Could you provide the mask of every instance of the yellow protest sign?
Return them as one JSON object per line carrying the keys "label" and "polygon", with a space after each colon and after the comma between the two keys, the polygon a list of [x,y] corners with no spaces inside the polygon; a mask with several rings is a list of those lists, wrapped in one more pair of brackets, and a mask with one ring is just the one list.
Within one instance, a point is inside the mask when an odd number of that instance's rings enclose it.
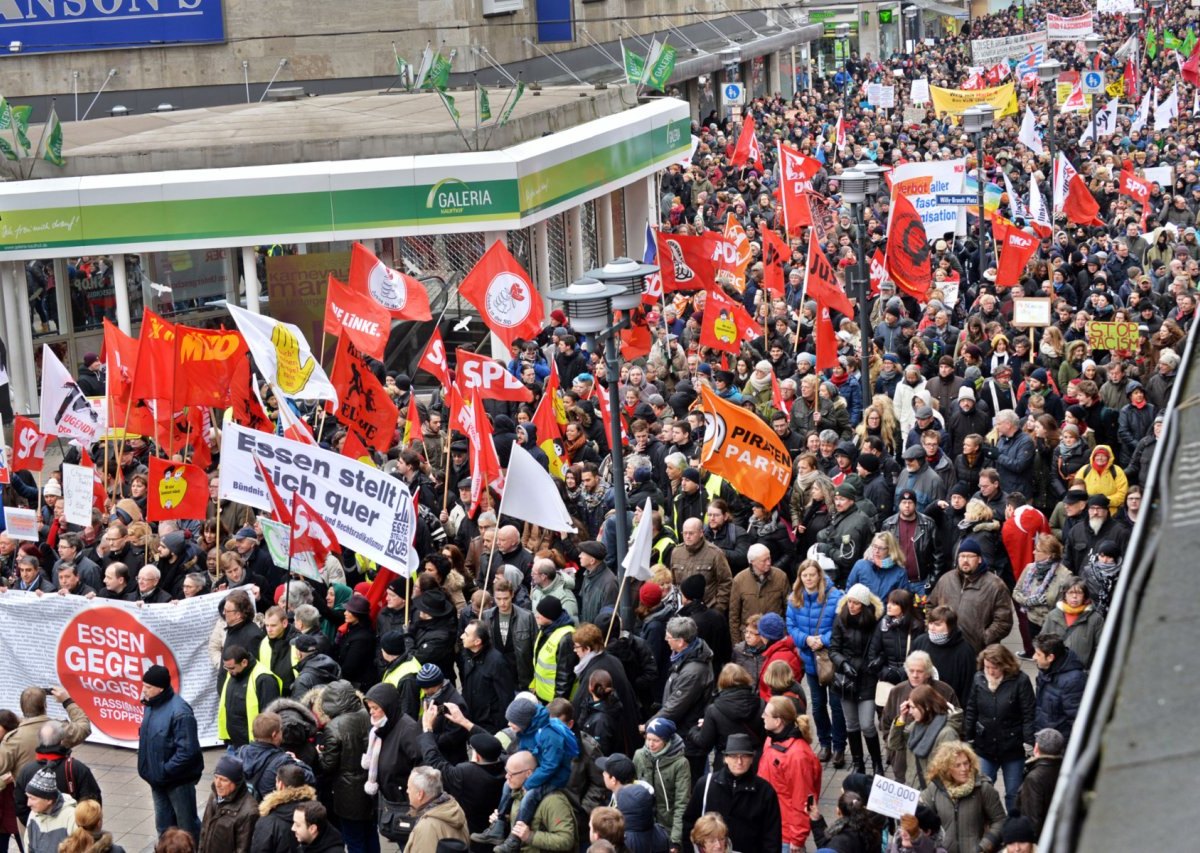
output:
{"label": "yellow protest sign", "polygon": [[[1074,88],[1075,84],[1068,82],[1062,82],[1061,80],[1056,82],[1055,95],[1057,106],[1062,107],[1070,96]],[[1090,94],[1084,94],[1083,96],[1086,107],[1086,111],[1090,111],[1092,107],[1092,102],[1093,96]]]}
{"label": "yellow protest sign", "polygon": [[1124,76],[1116,81],[1107,85],[1106,90],[1107,95],[1111,98],[1120,98],[1124,96],[1125,92],[1125,83]]}
{"label": "yellow protest sign", "polygon": [[1093,350],[1118,351],[1134,351],[1138,348],[1139,336],[1138,323],[1128,322],[1104,321],[1089,321],[1086,328],[1089,347]]}
{"label": "yellow protest sign", "polygon": [[974,90],[950,89],[930,85],[930,96],[937,114],[946,113],[956,117],[961,115],[966,109],[976,105],[989,104],[996,110],[996,118],[1018,114],[1018,105],[1014,83],[1011,82],[999,87]]}

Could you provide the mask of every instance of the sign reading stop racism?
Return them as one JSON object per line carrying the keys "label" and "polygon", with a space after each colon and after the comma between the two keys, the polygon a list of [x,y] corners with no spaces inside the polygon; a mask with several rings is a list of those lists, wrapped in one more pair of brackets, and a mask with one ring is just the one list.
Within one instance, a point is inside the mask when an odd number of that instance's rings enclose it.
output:
{"label": "sign reading stop racism", "polygon": [[143,709],[140,699],[143,673],[152,665],[163,665],[170,671],[172,685],[178,690],[181,675],[174,656],[166,644],[130,613],[118,607],[98,606],[80,612],[68,621],[59,642],[55,659],[60,683],[99,731],[116,740],[137,741]]}

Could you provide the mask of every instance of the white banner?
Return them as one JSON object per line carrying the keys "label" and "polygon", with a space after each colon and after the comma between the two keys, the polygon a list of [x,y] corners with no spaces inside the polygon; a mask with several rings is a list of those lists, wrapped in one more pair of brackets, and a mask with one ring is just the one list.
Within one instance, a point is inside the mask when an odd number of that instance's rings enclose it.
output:
{"label": "white banner", "polygon": [[62,465],[64,516],[67,522],[85,527],[90,526],[92,521],[93,487],[94,481],[93,468],[67,463]]}
{"label": "white banner", "polygon": [[930,94],[929,83],[927,78],[919,78],[913,80],[911,84],[910,95],[910,99],[914,105],[921,105],[930,103],[931,99]]}
{"label": "white banner", "polygon": [[1091,11],[1087,13],[1071,17],[1064,17],[1053,14],[1047,14],[1047,32],[1049,40],[1079,40],[1093,32],[1093,17]]}
{"label": "white banner", "polygon": [[963,193],[965,180],[965,158],[955,160],[907,163],[896,167],[892,173],[893,187],[904,194],[913,204],[923,223],[930,243],[942,238],[948,233],[965,234],[966,222],[965,206],[938,204],[936,196]]}
{"label": "white banner", "polygon": [[1135,0],[1097,0],[1097,12],[1100,14],[1124,14],[1133,11],[1136,6]]}
{"label": "white banner", "polygon": [[74,378],[49,346],[44,344],[42,359],[42,386],[40,398],[40,429],[47,436],[78,438],[83,444],[89,446],[106,432],[107,408],[103,403],[103,397],[93,401],[85,397]]}
{"label": "white banner", "polygon": [[1037,45],[1046,45],[1047,37],[1046,32],[1034,32],[1020,35],[987,39],[976,39],[971,42],[972,64],[989,66],[1008,59],[1019,60],[1025,58]]}
{"label": "white banner", "polygon": [[[93,730],[90,741],[136,749],[143,710],[140,699],[142,673],[151,665],[161,664],[170,671],[173,686],[194,709],[201,745],[216,745],[217,670],[208,656],[208,641],[217,617],[218,594],[198,597],[175,603],[140,606],[134,603],[84,599],[79,596],[42,595],[11,590],[0,596],[0,656],[8,663],[0,680],[0,707],[18,708],[21,691],[27,687],[61,685],[90,720]],[[52,700],[49,707],[50,716],[62,718],[66,716]],[[33,636],[47,641],[30,642]]]}
{"label": "white banner", "polygon": [[271,502],[253,459],[256,455],[268,468],[284,500],[289,502],[293,491],[299,492],[333,528],[341,544],[394,571],[406,569],[415,528],[414,508],[408,488],[397,478],[334,452],[227,423],[222,435],[219,497],[270,512]]}

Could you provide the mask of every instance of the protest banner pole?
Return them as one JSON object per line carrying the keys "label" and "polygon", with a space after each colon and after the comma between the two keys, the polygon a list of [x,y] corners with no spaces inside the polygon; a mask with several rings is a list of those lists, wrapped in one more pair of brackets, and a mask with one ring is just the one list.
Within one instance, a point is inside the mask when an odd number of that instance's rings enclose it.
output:
{"label": "protest banner pole", "polygon": [[628,570],[623,570],[621,579],[616,598],[613,605],[613,614],[605,635],[605,645],[606,647],[611,636],[613,625],[619,618],[620,607],[620,603],[625,589],[629,574]]}
{"label": "protest banner pole", "polygon": [[405,575],[405,610],[404,621],[405,629],[407,630],[409,623],[410,616],[409,609],[409,604],[411,596],[411,572],[409,575]]}
{"label": "protest banner pole", "polygon": [[104,483],[106,499],[110,500],[115,505],[115,499],[109,493],[109,465],[111,452],[107,440],[104,443]]}
{"label": "protest banner pole", "polygon": [[[492,545],[489,552],[487,567],[485,568],[484,581],[482,588],[486,591],[496,549],[503,512],[504,495],[502,492],[501,499],[496,514],[497,523]],[[486,483],[483,488],[487,488]]]}
{"label": "protest banner pole", "polygon": [[450,433],[449,428],[445,437],[444,458],[445,464],[444,479],[443,502],[442,510],[444,513],[447,509],[448,503],[449,476],[451,456],[450,445]]}

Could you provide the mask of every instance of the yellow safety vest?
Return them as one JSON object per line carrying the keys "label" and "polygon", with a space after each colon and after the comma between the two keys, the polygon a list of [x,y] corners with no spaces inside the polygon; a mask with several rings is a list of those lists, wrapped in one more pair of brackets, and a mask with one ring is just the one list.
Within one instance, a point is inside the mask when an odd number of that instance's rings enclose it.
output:
{"label": "yellow safety vest", "polygon": [[658,540],[655,541],[652,547],[652,552],[654,556],[654,563],[665,563],[664,555],[666,554],[667,549],[679,544],[670,536],[665,534],[665,530]]}
{"label": "yellow safety vest", "polygon": [[386,672],[381,681],[398,688],[400,681],[405,677],[416,674],[421,669],[421,664],[417,659],[413,658]]}
{"label": "yellow safety vest", "polygon": [[[269,637],[264,637],[260,644],[258,656],[258,662],[271,670],[272,654]],[[290,646],[290,656],[293,681],[298,677],[298,672],[296,666],[299,661],[299,653],[295,646]]]}
{"label": "yellow safety vest", "polygon": [[[263,675],[269,675],[276,680],[281,692],[282,690],[282,681],[276,674],[260,662],[255,662],[249,673],[245,699],[246,705],[247,731],[252,733],[252,725],[259,713],[259,700],[256,688],[258,678]],[[218,715],[218,737],[222,740],[229,741],[229,735],[227,723],[226,694],[232,676],[227,676],[222,686],[219,702]]]}
{"label": "yellow safety vest", "polygon": [[721,489],[725,482],[723,478],[714,474],[710,474],[708,479],[705,484],[705,490],[710,502],[720,497]]}
{"label": "yellow safety vest", "polygon": [[572,634],[575,630],[573,625],[566,625],[553,630],[534,650],[534,678],[529,686],[543,703],[551,702],[555,697],[555,690],[557,655],[558,646],[563,634]]}

